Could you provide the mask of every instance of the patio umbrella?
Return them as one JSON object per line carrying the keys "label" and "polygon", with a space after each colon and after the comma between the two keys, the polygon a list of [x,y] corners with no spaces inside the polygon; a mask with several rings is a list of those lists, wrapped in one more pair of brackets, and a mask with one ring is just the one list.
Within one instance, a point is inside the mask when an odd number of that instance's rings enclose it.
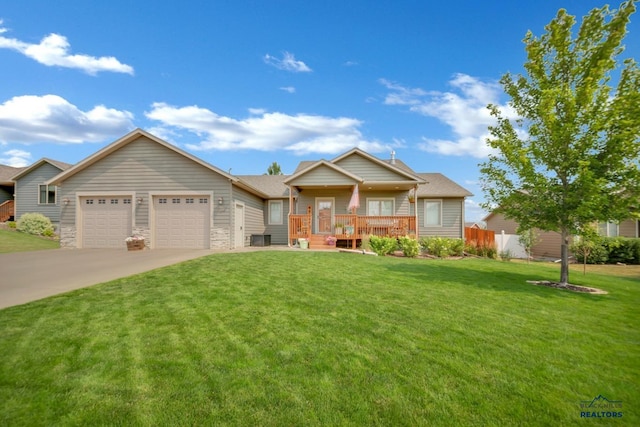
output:
{"label": "patio umbrella", "polygon": [[348,207],[348,210],[352,212],[353,213],[360,207],[359,192],[358,185],[355,185],[353,191]]}

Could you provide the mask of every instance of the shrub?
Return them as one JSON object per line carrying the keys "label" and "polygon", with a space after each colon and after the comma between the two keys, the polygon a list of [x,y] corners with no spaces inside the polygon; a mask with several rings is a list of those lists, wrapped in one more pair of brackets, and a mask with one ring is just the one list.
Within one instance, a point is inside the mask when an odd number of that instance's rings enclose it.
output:
{"label": "shrub", "polygon": [[395,238],[387,237],[383,237],[372,235],[369,238],[369,243],[371,250],[380,256],[382,256],[393,253],[398,247],[398,243]]}
{"label": "shrub", "polygon": [[499,256],[502,261],[510,261],[512,258],[512,254],[510,250],[504,250],[499,253]]}
{"label": "shrub", "polygon": [[630,264],[637,263],[636,258],[634,241],[635,239],[617,237],[615,238],[603,238],[603,245],[608,253],[608,263],[614,264],[615,263],[619,263]]}
{"label": "shrub", "polygon": [[420,244],[424,251],[434,256],[441,257],[456,256],[462,256],[465,248],[463,239],[439,237],[425,237],[420,240]]}
{"label": "shrub", "polygon": [[49,218],[39,213],[24,213],[19,219],[17,223],[16,230],[22,232],[29,234],[50,237],[54,235],[54,228]]}
{"label": "shrub", "polygon": [[16,229],[17,224],[16,223],[15,221],[9,221],[6,223],[9,228],[12,229]]}
{"label": "shrub", "polygon": [[404,256],[409,257],[415,257],[419,254],[420,250],[419,244],[417,240],[408,236],[403,236],[398,238],[400,247],[402,249]]}

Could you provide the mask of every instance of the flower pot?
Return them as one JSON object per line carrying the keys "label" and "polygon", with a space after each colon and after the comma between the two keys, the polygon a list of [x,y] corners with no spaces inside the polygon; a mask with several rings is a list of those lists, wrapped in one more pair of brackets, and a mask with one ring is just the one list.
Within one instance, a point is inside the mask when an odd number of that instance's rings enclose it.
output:
{"label": "flower pot", "polygon": [[298,238],[299,244],[301,249],[308,249],[308,240],[303,238],[299,239]]}
{"label": "flower pot", "polygon": [[128,251],[137,251],[142,250],[146,247],[145,246],[144,240],[133,240],[135,241],[130,241],[126,242]]}

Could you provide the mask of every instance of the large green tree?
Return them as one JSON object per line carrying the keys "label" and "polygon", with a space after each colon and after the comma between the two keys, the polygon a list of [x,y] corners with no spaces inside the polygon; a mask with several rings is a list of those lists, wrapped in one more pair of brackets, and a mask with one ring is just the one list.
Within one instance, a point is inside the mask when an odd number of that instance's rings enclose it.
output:
{"label": "large green tree", "polygon": [[567,285],[569,279],[568,252],[569,238],[594,222],[628,219],[633,208],[637,210],[640,197],[640,73],[635,60],[618,60],[624,48],[622,42],[637,0],[625,1],[617,10],[610,10],[608,6],[592,10],[583,20],[576,32],[576,19],[561,8],[555,17],[545,28],[546,32],[538,38],[528,31],[524,40],[527,56],[524,75],[505,74],[500,81],[509,98],[509,108],[501,109],[494,105],[488,107],[498,123],[489,128],[490,136],[487,141],[495,152],[481,165],[481,176],[487,201],[485,206],[499,209],[526,229],[538,228],[542,230],[559,232],[562,237],[560,282]]}

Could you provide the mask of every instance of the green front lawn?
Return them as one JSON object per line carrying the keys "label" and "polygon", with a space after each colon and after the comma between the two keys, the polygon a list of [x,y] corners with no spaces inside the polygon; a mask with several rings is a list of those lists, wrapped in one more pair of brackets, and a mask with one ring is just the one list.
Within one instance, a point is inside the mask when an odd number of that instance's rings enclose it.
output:
{"label": "green front lawn", "polygon": [[606,289],[608,295],[588,295],[529,285],[528,279],[557,279],[557,265],[513,263],[484,260],[426,260],[301,251],[268,251],[218,254],[24,305],[0,310],[0,425],[245,425],[250,426],[319,425],[585,425],[579,404],[600,395],[623,403],[623,418],[614,425],[640,425],[640,332],[639,328],[640,280],[591,274],[584,277],[572,272],[572,283]]}
{"label": "green front lawn", "polygon": [[50,249],[59,248],[59,242],[51,239],[30,235],[12,230],[0,229],[0,253],[18,252]]}

